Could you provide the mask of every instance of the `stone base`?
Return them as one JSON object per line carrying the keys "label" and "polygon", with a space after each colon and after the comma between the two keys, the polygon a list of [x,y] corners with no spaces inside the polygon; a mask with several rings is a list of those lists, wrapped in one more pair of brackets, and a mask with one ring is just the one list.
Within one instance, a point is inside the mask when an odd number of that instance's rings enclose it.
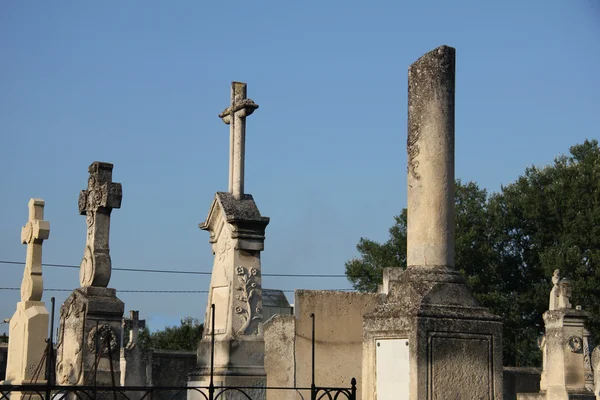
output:
{"label": "stone base", "polygon": [[[124,310],[124,303],[117,298],[115,289],[95,287],[88,287],[75,290],[63,304],[61,308],[60,329],[58,337],[56,372],[56,380],[58,385],[93,385],[95,380],[97,385],[106,386],[112,386],[114,376],[115,385],[119,386],[120,376],[120,361],[121,323]],[[105,341],[100,339],[103,335],[110,338],[110,347],[112,351],[109,355]],[[98,351],[104,354],[101,358],[97,357]],[[95,363],[98,358],[97,374],[95,370]],[[110,358],[112,356],[112,376]]]}
{"label": "stone base", "polygon": [[[45,362],[41,362],[47,346],[46,340],[48,333],[49,314],[43,302],[31,301],[22,301],[17,304],[16,310],[10,321],[8,353],[5,384],[11,384],[15,385],[21,382],[43,381],[45,376]],[[37,377],[33,375],[37,372]]]}
{"label": "stone base", "polygon": [[[385,302],[372,313],[365,315],[363,333],[363,400],[376,399],[378,391],[395,390],[396,398],[419,399],[478,399],[501,400],[503,379],[502,360],[502,325],[500,319],[478,305],[459,274],[444,268],[427,268],[411,267],[400,275],[397,281],[390,282],[390,292]],[[387,355],[377,351],[379,345],[388,346],[403,355],[401,360],[382,365]],[[408,346],[408,351],[402,350],[398,343]],[[387,373],[377,377],[378,368]],[[394,342],[385,342],[385,340],[401,339]],[[389,368],[397,369],[390,373]]]}
{"label": "stone base", "polygon": [[568,393],[564,396],[553,396],[551,395],[547,397],[547,395],[544,391],[539,393],[517,393],[517,400],[596,400],[596,396],[591,393]]}
{"label": "stone base", "polygon": [[[264,367],[264,339],[260,336],[248,336],[243,339],[221,340],[215,341],[215,349],[213,383],[216,388],[221,386],[247,388],[242,390],[254,400],[266,400],[266,385],[267,379]],[[210,386],[210,372],[211,346],[210,337],[206,337],[198,344],[198,366],[195,371],[189,374],[188,387],[199,386]],[[227,400],[249,399],[245,395],[236,390],[228,390],[218,397]],[[196,390],[188,390],[188,400],[199,400],[205,398]]]}

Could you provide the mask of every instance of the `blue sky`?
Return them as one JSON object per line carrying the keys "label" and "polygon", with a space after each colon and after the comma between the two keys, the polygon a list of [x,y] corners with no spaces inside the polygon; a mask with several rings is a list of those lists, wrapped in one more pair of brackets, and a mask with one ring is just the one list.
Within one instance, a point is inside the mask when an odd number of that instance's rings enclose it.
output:
{"label": "blue sky", "polygon": [[[77,215],[78,192],[86,187],[88,165],[95,160],[114,163],[113,180],[123,183],[123,207],[112,212],[111,253],[114,267],[211,271],[213,262],[207,233],[196,228],[207,214],[214,192],[227,190],[229,129],[216,115],[228,105],[231,80],[248,82],[248,95],[261,106],[247,121],[246,192],[253,194],[262,214],[271,217],[262,259],[264,273],[344,273],[344,261],[356,255],[355,246],[361,236],[384,241],[395,216],[406,204],[406,161],[407,69],[419,56],[444,43],[457,48],[456,109],[456,176],[494,191],[516,179],[529,164],[543,165],[587,138],[597,138],[600,103],[600,4],[594,0],[566,1],[353,1],[163,2],[146,0],[122,2],[1,2],[0,16],[0,260],[24,261],[26,248],[20,242],[20,229],[26,220],[29,197],[43,197],[52,233],[44,245],[44,263],[80,264],[85,242],[85,217]],[[119,294],[127,309],[138,309],[153,331],[188,315],[204,320],[206,294]],[[110,286],[119,289],[208,290],[209,276],[167,275],[114,271]],[[264,277],[264,287],[286,289],[350,288],[345,278],[300,279]],[[78,285],[77,269],[44,268],[45,287],[75,289]],[[0,287],[19,287],[23,266],[0,264]],[[0,318],[12,315],[20,292],[0,290]],[[45,302],[55,295],[58,308],[69,293],[44,293]]]}

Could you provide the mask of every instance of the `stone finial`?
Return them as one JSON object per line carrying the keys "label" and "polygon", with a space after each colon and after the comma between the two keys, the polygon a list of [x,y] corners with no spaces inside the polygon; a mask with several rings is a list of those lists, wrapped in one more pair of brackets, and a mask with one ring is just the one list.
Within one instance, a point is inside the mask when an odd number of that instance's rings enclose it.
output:
{"label": "stone finial", "polygon": [[408,73],[408,133],[407,142],[408,164],[408,180],[407,263],[409,267],[437,267],[450,268],[454,267],[454,150],[455,143],[454,118],[455,76],[455,49],[447,46],[441,46],[425,54],[410,66]]}
{"label": "stone finial", "polygon": [[247,97],[247,87],[246,83],[236,82],[232,82],[231,91],[231,105],[218,115],[226,124],[230,125],[230,146],[229,169],[229,191],[237,200],[241,199],[244,193],[244,173],[245,151],[245,140],[246,118],[254,112],[259,106]]}
{"label": "stone finial", "polygon": [[88,186],[86,190],[81,191],[79,198],[79,211],[81,215],[86,215],[87,233],[86,246],[80,268],[80,287],[94,286],[99,287],[107,287],[111,276],[111,262],[109,250],[110,215],[113,208],[120,208],[122,199],[122,184],[112,182],[112,174],[113,164],[101,162],[93,162],[89,168]]}
{"label": "stone finial", "polygon": [[550,294],[549,307],[550,311],[561,309],[569,309],[573,307],[570,302],[570,298],[572,294],[571,285],[569,280],[560,278],[560,269],[555,269],[553,273],[552,279],[553,287]]}
{"label": "stone finial", "polygon": [[31,198],[28,204],[29,210],[29,219],[26,225],[22,227],[21,236],[21,240],[23,244],[27,244],[27,252],[25,269],[21,287],[21,301],[41,301],[43,289],[42,268],[42,244],[45,239],[48,239],[50,231],[50,226],[49,222],[43,220],[45,202],[41,199]]}

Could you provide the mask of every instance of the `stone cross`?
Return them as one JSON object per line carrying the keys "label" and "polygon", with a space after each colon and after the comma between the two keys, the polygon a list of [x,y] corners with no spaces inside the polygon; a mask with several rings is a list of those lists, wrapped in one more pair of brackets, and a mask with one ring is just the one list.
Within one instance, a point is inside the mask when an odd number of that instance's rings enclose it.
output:
{"label": "stone cross", "polygon": [[112,182],[112,174],[113,164],[100,162],[93,162],[89,168],[88,189],[81,191],[79,198],[79,211],[81,215],[86,215],[87,231],[86,246],[80,268],[80,287],[107,287],[111,276],[111,261],[109,250],[110,215],[113,208],[120,208],[122,199],[122,184]]}
{"label": "stone cross", "polygon": [[41,262],[42,258],[42,244],[45,239],[48,239],[50,231],[50,226],[49,222],[43,220],[45,202],[41,199],[37,199],[31,198],[28,204],[29,208],[29,219],[26,225],[22,228],[21,235],[21,240],[23,244],[27,244],[26,264],[21,287],[21,301],[41,301],[43,289],[42,268]]}
{"label": "stone cross", "polygon": [[145,320],[139,320],[139,311],[130,310],[130,318],[123,318],[123,328],[130,330],[128,346],[137,343],[139,333],[139,329],[145,328]]}
{"label": "stone cross", "polygon": [[408,166],[407,264],[409,268],[425,268],[454,269],[454,140],[455,49],[447,46],[442,46],[423,56],[410,66],[408,73],[408,136],[407,140]]}
{"label": "stone cross", "polygon": [[244,172],[245,150],[245,139],[246,117],[252,114],[259,106],[247,97],[247,87],[246,83],[236,82],[232,82],[231,93],[231,105],[218,115],[226,124],[230,125],[230,145],[229,168],[229,193],[233,194],[234,198],[240,200],[244,193]]}

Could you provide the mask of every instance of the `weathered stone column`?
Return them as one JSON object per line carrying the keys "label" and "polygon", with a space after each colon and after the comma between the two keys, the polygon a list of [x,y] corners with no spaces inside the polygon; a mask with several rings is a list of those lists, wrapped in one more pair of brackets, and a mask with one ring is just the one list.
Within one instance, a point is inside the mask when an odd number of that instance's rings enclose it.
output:
{"label": "weathered stone column", "polygon": [[408,162],[408,192],[407,265],[411,267],[454,267],[454,104],[455,82],[455,49],[447,46],[441,46],[425,55],[410,66],[408,74],[408,136],[407,140]]}
{"label": "weathered stone column", "polygon": [[373,312],[364,316],[363,335],[363,371],[362,388],[363,400],[398,398],[414,400],[431,399],[502,399],[502,327],[500,319],[479,305],[454,267],[454,118],[455,50],[447,46],[441,46],[422,56],[409,68],[408,109],[408,185],[407,270],[385,271],[382,290],[388,294],[384,303]]}

